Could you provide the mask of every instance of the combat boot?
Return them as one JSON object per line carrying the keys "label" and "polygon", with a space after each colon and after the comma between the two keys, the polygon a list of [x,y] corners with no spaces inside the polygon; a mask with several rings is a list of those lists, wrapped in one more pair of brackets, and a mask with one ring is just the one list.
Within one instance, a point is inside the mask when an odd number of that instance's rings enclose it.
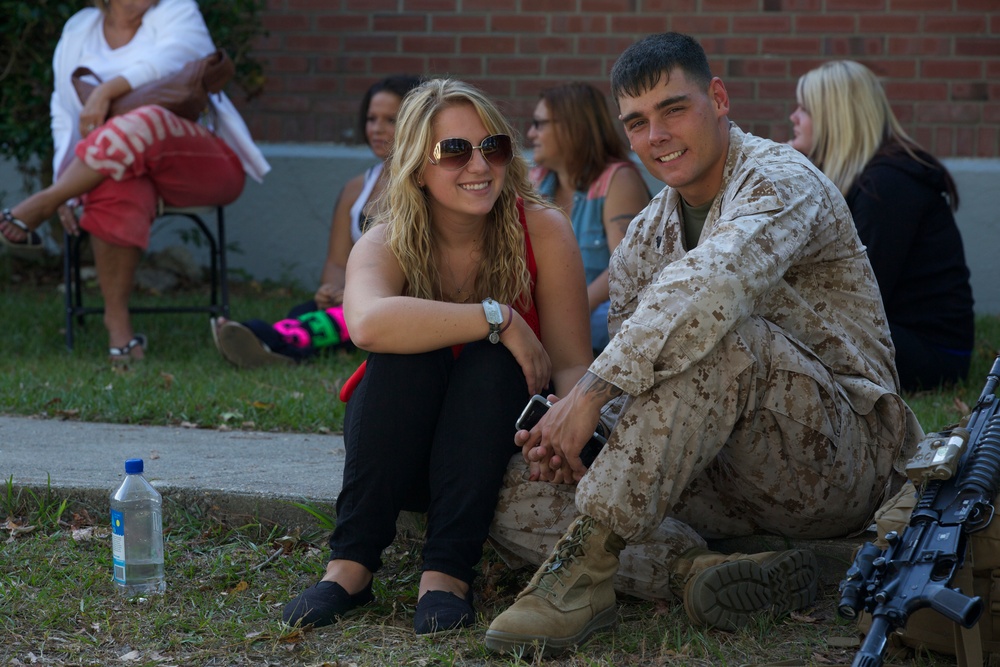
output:
{"label": "combat boot", "polygon": [[486,634],[486,646],[495,652],[527,655],[536,652],[544,656],[551,655],[582,643],[596,631],[614,624],[617,614],[612,579],[619,566],[618,556],[625,543],[621,537],[589,516],[581,516],[576,519],[511,607],[498,616],[492,623]]}
{"label": "combat boot", "polygon": [[818,567],[814,553],[804,550],[726,555],[699,549],[683,554],[675,564],[670,588],[683,598],[686,613],[694,623],[729,631],[736,631],[751,622],[756,615],[765,614],[772,618],[778,618],[792,611],[811,605],[817,599]]}

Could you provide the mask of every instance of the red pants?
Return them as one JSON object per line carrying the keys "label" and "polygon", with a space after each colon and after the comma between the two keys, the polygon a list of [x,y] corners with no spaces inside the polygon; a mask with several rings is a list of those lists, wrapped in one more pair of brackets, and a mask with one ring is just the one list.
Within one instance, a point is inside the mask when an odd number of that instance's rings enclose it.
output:
{"label": "red pants", "polygon": [[158,198],[170,206],[212,206],[229,204],[240,195],[246,179],[240,159],[223,141],[198,124],[179,117],[160,107],[146,106],[112,118],[77,144],[74,154],[88,167],[106,176],[105,180],[81,198],[85,210],[79,224],[81,228],[110,244],[146,248],[149,242],[151,224],[156,214]]}

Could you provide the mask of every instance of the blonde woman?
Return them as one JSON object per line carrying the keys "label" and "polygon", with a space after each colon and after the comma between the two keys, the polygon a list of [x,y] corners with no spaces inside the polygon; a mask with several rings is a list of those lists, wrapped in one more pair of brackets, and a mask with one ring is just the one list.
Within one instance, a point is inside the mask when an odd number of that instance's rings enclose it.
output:
{"label": "blonde woman", "polygon": [[896,350],[896,363],[903,389],[930,388],[967,377],[974,337],[973,298],[960,234],[953,215],[959,204],[957,189],[947,169],[906,134],[894,115],[882,86],[871,70],[854,61],[832,61],[801,76],[797,88],[797,107],[791,115],[794,136],[790,144],[808,157],[834,182],[845,196],[878,281]]}
{"label": "blonde woman", "polygon": [[473,87],[454,80],[431,80],[410,92],[400,109],[384,199],[371,230],[359,239],[348,259],[344,314],[355,345],[369,352],[364,376],[348,401],[345,419],[346,460],[343,487],[337,502],[337,527],[330,539],[331,557],[322,580],[287,605],[282,618],[289,624],[325,625],[372,599],[372,578],[381,565],[380,554],[394,539],[397,514],[403,509],[427,511],[427,529],[414,629],[419,635],[473,624],[472,584],[507,463],[514,453],[514,422],[532,393],[567,392],[591,363],[587,302],[581,257],[566,217],[531,193],[527,165],[516,150],[512,129],[490,100]]}

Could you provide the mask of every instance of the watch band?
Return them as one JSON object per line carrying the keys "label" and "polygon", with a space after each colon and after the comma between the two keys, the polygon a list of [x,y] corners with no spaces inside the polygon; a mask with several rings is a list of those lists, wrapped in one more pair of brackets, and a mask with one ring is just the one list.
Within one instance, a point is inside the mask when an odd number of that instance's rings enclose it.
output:
{"label": "watch band", "polygon": [[490,328],[488,338],[491,343],[496,344],[500,341],[501,326],[503,323],[503,313],[499,303],[490,297],[482,301],[485,315]]}

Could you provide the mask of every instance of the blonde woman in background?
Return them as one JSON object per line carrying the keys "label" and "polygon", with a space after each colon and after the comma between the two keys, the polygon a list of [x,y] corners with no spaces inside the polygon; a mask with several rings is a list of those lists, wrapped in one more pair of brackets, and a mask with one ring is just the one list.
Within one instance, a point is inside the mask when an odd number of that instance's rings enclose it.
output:
{"label": "blonde woman in background", "polygon": [[337,501],[337,526],[330,539],[331,556],[322,580],[287,604],[282,618],[289,624],[324,626],[373,599],[372,580],[381,565],[380,554],[393,540],[400,510],[427,511],[422,573],[413,629],[420,635],[474,624],[472,584],[508,461],[514,454],[514,423],[532,393],[568,392],[592,361],[582,260],[566,218],[535,195],[528,180],[528,166],[517,153],[511,127],[488,98],[470,85],[451,80],[430,80],[408,94],[400,109],[384,198],[370,230],[357,241],[348,261],[343,313],[357,347],[369,351],[363,378],[348,399],[344,426],[346,455],[343,486]]}
{"label": "blonde woman in background", "polygon": [[947,169],[905,133],[892,111],[882,85],[869,69],[854,61],[830,61],[810,71],[798,79],[797,107],[790,117],[795,135],[789,143],[808,157],[834,182],[845,196],[878,281],[896,350],[896,363],[903,389],[931,388],[966,377],[974,341],[973,298],[960,233],[953,215],[960,203],[956,186]]}

